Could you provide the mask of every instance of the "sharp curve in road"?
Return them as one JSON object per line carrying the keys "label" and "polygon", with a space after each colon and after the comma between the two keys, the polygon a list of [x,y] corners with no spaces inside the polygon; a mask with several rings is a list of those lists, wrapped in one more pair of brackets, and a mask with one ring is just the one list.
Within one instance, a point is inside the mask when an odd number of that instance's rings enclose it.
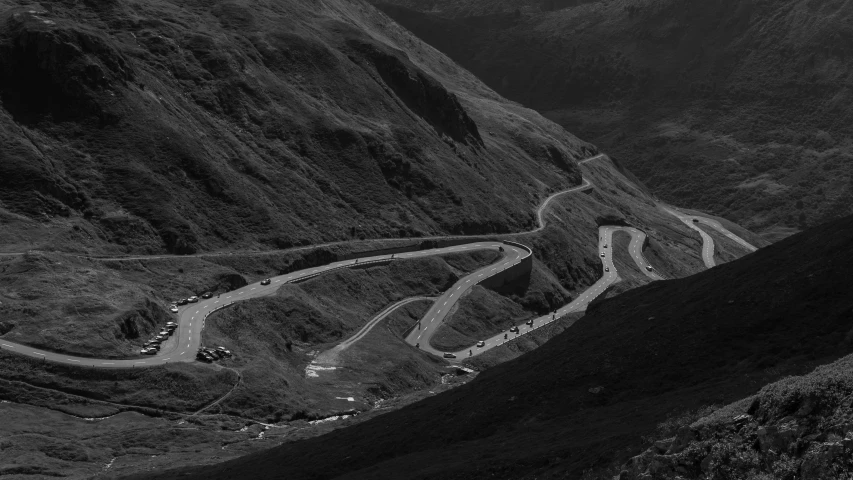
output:
{"label": "sharp curve in road", "polygon": [[[171,337],[163,343],[157,355],[130,359],[96,359],[43,350],[0,339],[0,349],[59,363],[100,368],[140,368],[168,363],[193,361],[201,342],[201,333],[206,319],[212,313],[240,301],[274,294],[283,284],[301,281],[338,269],[388,262],[398,259],[406,259],[485,249],[503,249],[504,254],[500,260],[476,271],[459,280],[454,286],[439,297],[419,323],[406,338],[406,342],[438,355],[445,353],[434,349],[429,341],[450,312],[455,303],[475,285],[492,276],[519,263],[533,252],[517,244],[494,241],[481,241],[472,243],[392,255],[382,255],[336,262],[274,277],[267,286],[256,283],[204,300],[181,307],[177,313],[179,326]],[[588,304],[619,279],[611,255],[612,248],[605,248],[603,244],[612,245],[612,233],[617,230],[624,230],[632,236],[629,252],[641,271],[655,281],[663,278],[645,269],[648,263],[642,256],[642,246],[645,239],[644,233],[632,227],[602,226],[599,230],[599,252],[605,253],[602,259],[603,276],[571,302],[551,314],[534,319],[532,326],[519,325],[519,334],[503,336],[503,332],[486,340],[483,348],[474,347],[453,352],[460,361],[467,356],[481,353],[527,333],[570,313],[585,310]],[[317,362],[333,362],[337,354],[362,338],[376,325],[401,305],[426,298],[418,297],[399,301],[383,310],[354,335],[334,348],[318,356]],[[544,213],[553,200],[560,196],[592,188],[591,182],[584,177],[581,185],[558,192],[546,198],[536,211],[537,225],[532,231],[508,234],[490,235],[495,238],[503,238],[541,231],[545,226]],[[166,258],[170,256],[108,257],[113,260]],[[459,239],[465,236],[422,237],[418,240],[441,239]],[[583,164],[606,156],[600,154],[579,162]],[[196,256],[231,255],[231,253],[201,254]],[[319,247],[315,245],[287,251]],[[332,245],[346,242],[334,242],[326,245]]]}
{"label": "sharp curve in road", "polygon": [[757,248],[731,232],[724,227],[720,222],[705,217],[693,215],[688,215],[671,208],[663,206],[663,210],[679,219],[690,228],[698,232],[701,237],[703,242],[702,253],[703,262],[707,268],[715,267],[714,252],[715,247],[713,238],[695,224],[701,223],[710,227],[718,231],[724,235],[752,252],[756,251]]}

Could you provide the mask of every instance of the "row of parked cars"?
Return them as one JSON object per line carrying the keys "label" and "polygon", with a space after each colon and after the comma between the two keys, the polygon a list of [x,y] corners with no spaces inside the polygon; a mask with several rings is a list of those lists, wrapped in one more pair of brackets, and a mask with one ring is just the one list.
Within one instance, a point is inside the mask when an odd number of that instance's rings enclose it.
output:
{"label": "row of parked cars", "polygon": [[160,344],[171,336],[177,328],[178,324],[174,322],[167,322],[164,328],[156,335],[151,339],[143,344],[140,354],[149,355],[154,355],[160,350]]}
{"label": "row of parked cars", "polygon": [[232,353],[224,347],[220,346],[214,348],[200,347],[197,354],[197,359],[209,363],[227,357],[231,357]]}
{"label": "row of parked cars", "polygon": [[187,298],[180,299],[171,304],[169,308],[171,312],[176,313],[178,312],[178,306],[182,306],[190,303],[194,303],[198,302],[200,298],[203,299],[208,299],[213,296],[213,292],[204,292],[200,297],[196,296],[191,296]]}

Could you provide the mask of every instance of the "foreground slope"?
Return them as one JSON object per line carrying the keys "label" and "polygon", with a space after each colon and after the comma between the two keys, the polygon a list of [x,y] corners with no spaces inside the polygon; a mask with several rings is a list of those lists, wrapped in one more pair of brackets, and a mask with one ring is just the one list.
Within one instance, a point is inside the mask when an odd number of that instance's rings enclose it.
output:
{"label": "foreground slope", "polygon": [[845,280],[853,262],[853,216],[799,234],[740,259],[684,279],[651,283],[605,301],[569,329],[528,355],[488,370],[467,385],[374,420],[312,440],[290,444],[212,468],[165,474],[164,478],[250,478],[436,478],[468,478],[474,476],[501,478],[526,478],[549,472],[575,476],[585,469],[628,457],[643,447],[641,438],[668,415],[710,404],[726,403],[756,391],[764,384],[789,373],[800,373],[848,352],[851,303]]}
{"label": "foreground slope", "polygon": [[404,237],[435,233],[470,233],[507,231],[533,225],[531,206],[551,192],[581,182],[574,159],[587,157],[596,150],[534,113],[501,98],[436,51],[425,46],[359,0],[198,3],[178,0],[144,1],[52,2],[36,7],[5,0],[0,3],[0,160],[0,251],[46,250],[183,254],[238,246],[265,249],[366,237]]}
{"label": "foreground slope", "polygon": [[695,2],[680,0],[529,0],[516,2],[473,0],[379,0],[375,2],[394,19],[480,77],[501,94],[532,107],[620,159],[658,195],[671,202],[717,213],[773,238],[853,212],[850,129],[851,22],[853,6],[844,0],[755,2],[750,0]]}

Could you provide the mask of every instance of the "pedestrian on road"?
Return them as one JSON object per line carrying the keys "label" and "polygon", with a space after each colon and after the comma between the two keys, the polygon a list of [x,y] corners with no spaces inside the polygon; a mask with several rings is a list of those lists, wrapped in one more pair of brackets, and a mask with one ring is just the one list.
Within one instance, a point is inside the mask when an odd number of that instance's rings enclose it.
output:
{"label": "pedestrian on road", "polygon": [[508,337],[508,334],[505,333],[504,336],[505,341]]}
{"label": "pedestrian on road", "polygon": [[472,350],[469,350],[469,357],[472,356]]}
{"label": "pedestrian on road", "polygon": [[416,348],[420,349],[419,348],[419,343],[416,343]]}
{"label": "pedestrian on road", "polygon": [[420,331],[421,327],[421,323],[419,320],[418,324],[418,328]]}

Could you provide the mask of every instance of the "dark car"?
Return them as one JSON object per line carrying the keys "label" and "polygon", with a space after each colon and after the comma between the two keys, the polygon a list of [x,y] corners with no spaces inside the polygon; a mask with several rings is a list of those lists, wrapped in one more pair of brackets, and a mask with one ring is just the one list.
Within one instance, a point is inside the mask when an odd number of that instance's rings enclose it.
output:
{"label": "dark car", "polygon": [[456,358],[456,355],[452,353],[447,352],[443,354],[444,359],[445,358]]}
{"label": "dark car", "polygon": [[692,220],[693,222],[697,222],[697,224],[699,220],[697,218],[693,218]]}
{"label": "dark car", "polygon": [[211,292],[206,292],[201,295],[201,298],[206,299],[208,299],[212,297],[213,295],[213,293]]}
{"label": "dark car", "polygon": [[216,350],[226,356],[231,356],[231,352],[224,347],[222,346],[218,346],[217,348],[216,346]]}
{"label": "dark car", "polygon": [[271,281],[268,277],[267,279],[260,281],[261,285],[268,285],[272,282]]}
{"label": "dark car", "polygon": [[213,360],[209,355],[202,351],[197,352],[197,358],[198,360],[208,362],[208,363],[213,361]]}
{"label": "dark car", "polygon": [[508,330],[513,333],[518,333],[519,331],[519,330],[518,326],[513,326]]}
{"label": "dark car", "polygon": [[609,267],[605,267],[605,272],[609,272]]}
{"label": "dark car", "polygon": [[176,302],[177,305],[186,305],[188,302],[189,304],[188,299],[181,299]]}

